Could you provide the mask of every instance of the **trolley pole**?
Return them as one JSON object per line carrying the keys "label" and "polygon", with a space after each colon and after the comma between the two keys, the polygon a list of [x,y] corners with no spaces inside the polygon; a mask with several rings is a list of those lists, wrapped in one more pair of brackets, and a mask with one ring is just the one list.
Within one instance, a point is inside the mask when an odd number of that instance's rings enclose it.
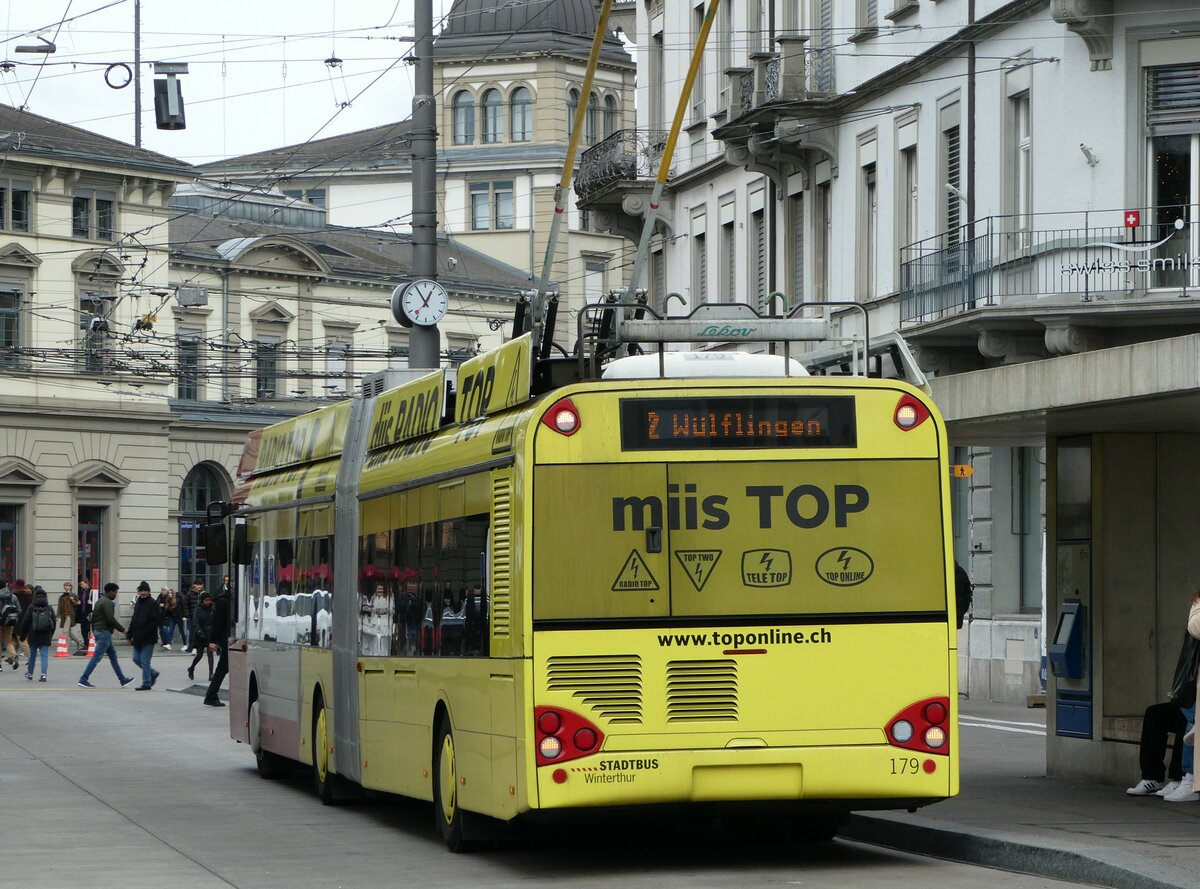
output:
{"label": "trolley pole", "polygon": [[[433,17],[432,0],[416,0],[414,21],[415,29],[415,89],[412,105],[411,152],[412,164],[412,208],[413,278],[437,278],[436,149],[436,105],[433,93]],[[409,367],[434,369],[440,366],[440,332],[435,325],[412,325],[409,336]]]}

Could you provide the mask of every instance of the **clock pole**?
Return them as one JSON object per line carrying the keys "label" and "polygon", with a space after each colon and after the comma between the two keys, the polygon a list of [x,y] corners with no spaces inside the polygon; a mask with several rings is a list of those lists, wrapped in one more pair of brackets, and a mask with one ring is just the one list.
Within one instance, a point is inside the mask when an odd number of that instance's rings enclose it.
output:
{"label": "clock pole", "polygon": [[[436,106],[433,91],[433,21],[432,0],[416,0],[414,13],[415,37],[415,87],[412,105],[411,152],[413,192],[412,201],[412,230],[413,260],[411,270],[413,278],[437,279],[436,150]],[[409,336],[409,368],[434,368],[440,367],[440,333],[436,324],[412,326]]]}

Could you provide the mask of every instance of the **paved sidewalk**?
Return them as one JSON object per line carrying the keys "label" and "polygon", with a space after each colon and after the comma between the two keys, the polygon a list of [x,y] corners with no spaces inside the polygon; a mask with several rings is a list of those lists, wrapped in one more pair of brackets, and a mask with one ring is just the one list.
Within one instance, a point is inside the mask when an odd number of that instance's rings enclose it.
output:
{"label": "paved sidewalk", "polygon": [[909,813],[865,813],[855,816],[843,836],[921,854],[1077,882],[1127,889],[1196,889],[1200,884],[1200,802],[1168,803],[1156,797],[1140,798],[1126,796],[1125,788],[1045,778],[1045,710],[993,704],[975,704],[965,700],[960,703],[961,789],[957,798]]}

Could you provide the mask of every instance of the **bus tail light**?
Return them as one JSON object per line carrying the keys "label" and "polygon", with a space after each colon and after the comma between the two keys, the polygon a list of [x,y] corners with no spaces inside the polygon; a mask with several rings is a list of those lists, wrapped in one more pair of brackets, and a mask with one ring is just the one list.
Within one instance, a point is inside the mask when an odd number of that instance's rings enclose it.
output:
{"label": "bus tail light", "polygon": [[950,734],[948,721],[949,711],[949,699],[944,697],[937,697],[916,702],[897,714],[888,724],[885,730],[888,742],[893,746],[921,752],[945,755],[949,753]]}
{"label": "bus tail light", "polygon": [[911,395],[905,394],[900,399],[895,409],[893,419],[896,426],[903,431],[909,431],[920,425],[930,417],[930,412],[923,402]]}
{"label": "bus tail light", "polygon": [[579,430],[581,423],[580,415],[577,409],[569,398],[561,398],[541,417],[541,422],[551,429],[565,436],[569,437]]}
{"label": "bus tail light", "polygon": [[604,736],[600,729],[588,720],[576,713],[561,708],[544,706],[535,708],[534,718],[536,761],[538,766],[562,763],[595,753],[600,749]]}

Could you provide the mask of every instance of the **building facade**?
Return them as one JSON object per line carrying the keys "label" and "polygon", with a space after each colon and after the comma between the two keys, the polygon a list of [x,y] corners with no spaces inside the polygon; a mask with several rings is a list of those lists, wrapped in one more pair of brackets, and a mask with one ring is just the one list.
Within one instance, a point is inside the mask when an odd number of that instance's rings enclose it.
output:
{"label": "building facade", "polygon": [[[438,114],[437,157],[439,225],[457,242],[527,271],[529,290],[542,271],[575,109],[582,105],[586,110],[581,148],[595,144],[614,132],[634,126],[634,61],[614,34],[605,40],[594,86],[584,97],[582,83],[598,18],[591,0],[495,3],[490,0],[455,0],[434,43],[434,87]],[[200,168],[206,177],[247,184],[278,183],[285,194],[317,202],[327,209],[330,221],[341,226],[408,229],[412,195],[409,120],[360,132],[211,163]],[[560,292],[559,340],[569,349],[574,336],[573,312],[621,284],[627,249],[624,238],[605,232],[568,198],[566,222],[553,254],[549,284]]]}
{"label": "building facade", "polygon": [[[1019,702],[1039,690],[1042,655],[1062,607],[1076,601],[1087,609],[1085,673],[1049,676],[1050,772],[1120,782],[1136,767],[1137,722],[1145,705],[1161,699],[1177,652],[1185,606],[1200,577],[1175,546],[1200,525],[1181,460],[1200,430],[1192,359],[1200,317],[1192,302],[1200,267],[1195,206],[1200,199],[1200,44],[1194,36],[1198,14],[1166,3],[1107,0],[898,0],[884,3],[765,0],[720,6],[675,158],[646,282],[653,304],[666,310],[668,290],[684,293],[689,305],[734,299],[774,308],[810,305],[848,335],[862,335],[857,314],[815,304],[849,300],[867,308],[871,335],[898,329],[914,347],[948,421],[954,462],[973,464],[974,477],[955,481],[954,551],[976,580],[974,613],[960,635],[960,686],[971,697]],[[638,127],[620,138],[636,157],[614,167],[612,153],[584,155],[580,178],[593,184],[581,205],[626,216],[626,229],[636,228],[656,137],[676,108],[690,47],[704,17],[703,3],[637,3]],[[843,356],[813,352],[810,365],[835,373]]]}

